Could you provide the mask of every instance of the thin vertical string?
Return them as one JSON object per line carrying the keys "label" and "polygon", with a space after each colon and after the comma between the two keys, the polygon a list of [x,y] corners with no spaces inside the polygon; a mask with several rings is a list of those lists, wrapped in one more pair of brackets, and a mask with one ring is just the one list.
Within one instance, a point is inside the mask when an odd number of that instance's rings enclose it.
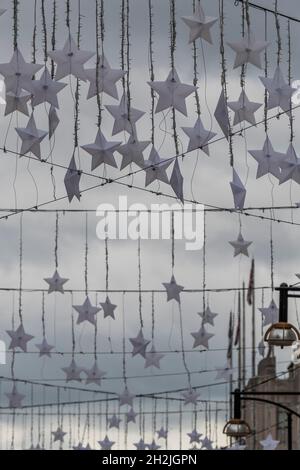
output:
{"label": "thin vertical string", "polygon": [[155,325],[155,295],[153,291],[152,290],[151,297],[151,310],[152,328],[152,344],[154,344]]}
{"label": "thin vertical string", "polygon": [[142,308],[142,280],[141,261],[141,237],[139,233],[138,242],[138,279],[139,299],[139,313],[140,325],[142,329],[144,325],[143,321]]}
{"label": "thin vertical string", "polygon": [[179,404],[179,450],[182,450],[182,401],[180,401]]}
{"label": "thin vertical string", "polygon": [[[244,39],[245,35],[245,20],[246,10],[246,6],[245,2],[242,2],[241,6],[242,12],[242,25],[241,23],[242,31],[242,36]],[[245,87],[245,65],[244,63],[241,67],[240,81],[240,85],[243,91]]]}
{"label": "thin vertical string", "polygon": [[20,324],[23,325],[22,310],[22,297],[23,277],[23,212],[20,217],[19,238],[19,311],[18,309]]}
{"label": "thin vertical string", "polygon": [[[261,317],[261,335],[263,338],[263,331],[264,325],[263,314]],[[264,289],[262,289],[262,308],[264,308]],[[273,289],[272,292],[273,294]]]}
{"label": "thin vertical string", "polygon": [[[220,44],[221,66],[221,83],[225,101],[227,107],[228,98],[227,81],[227,69],[225,53],[224,38],[224,21],[225,17],[224,10],[224,0],[219,0],[220,36]],[[228,131],[229,135],[228,140],[229,144],[229,148],[230,166],[233,167],[234,165],[233,144],[232,133],[231,122],[228,116]]]}
{"label": "thin vertical string", "polygon": [[122,299],[122,336],[123,334],[122,341],[122,360],[123,378],[124,384],[127,389],[127,384],[126,365],[126,343],[125,345],[126,337],[125,317],[125,292],[123,292]]}
{"label": "thin vertical string", "polygon": [[[274,289],[274,253],[273,234],[273,222],[274,221],[270,220],[270,273],[271,283],[272,295],[273,297]],[[272,210],[270,210],[271,216],[272,219]]]}
{"label": "thin vertical string", "polygon": [[[120,53],[121,63],[121,68],[124,72],[125,70],[125,0],[121,0],[121,9],[120,13],[121,23],[121,49]],[[122,83],[123,89],[124,95],[126,91],[126,79],[125,74],[122,78]]]}
{"label": "thin vertical string", "polygon": [[74,319],[73,307],[74,303],[73,296],[73,291],[71,294],[71,329],[72,347],[72,360],[76,359],[75,358],[75,349],[76,345],[75,340],[75,336]]}
{"label": "thin vertical string", "polygon": [[[268,93],[267,88],[265,88],[264,97],[264,127],[266,135],[268,134]],[[269,48],[265,48],[264,57],[264,75],[266,79],[268,76],[268,54],[267,49]],[[268,39],[268,20],[267,11],[265,11],[264,14],[264,20],[265,38],[266,43]]]}
{"label": "thin vertical string", "polygon": [[42,292],[42,329],[43,339],[47,338],[46,337],[45,322],[45,294],[46,293]]}
{"label": "thin vertical string", "polygon": [[45,0],[41,0],[41,12],[42,16],[43,34],[43,40],[44,56],[44,60],[45,64],[47,63],[48,55],[48,48],[47,31],[47,27],[45,9]]}
{"label": "thin vertical string", "polygon": [[202,260],[202,279],[203,299],[202,297],[203,305],[203,312],[205,312],[206,306],[206,300],[205,296],[206,288],[206,220],[207,216],[206,211],[204,208],[203,219],[203,241]]}
{"label": "thin vertical string", "polygon": [[30,416],[30,444],[33,445],[34,435],[34,396],[34,391],[33,384],[31,385],[30,400],[31,405]]}
{"label": "thin vertical string", "polygon": [[282,46],[280,30],[280,23],[278,13],[278,0],[275,0],[274,4],[275,16],[275,22],[277,38],[277,66],[279,66],[281,61],[281,56]]}
{"label": "thin vertical string", "polygon": [[37,50],[36,45],[37,27],[37,0],[35,0],[34,3],[34,9],[33,7],[34,15],[34,24],[33,28],[32,45],[32,61],[35,65],[36,61],[36,52]]}
{"label": "thin vertical string", "polygon": [[70,6],[70,0],[66,0],[66,25],[69,31],[70,34],[70,11],[71,13]]}
{"label": "thin vertical string", "polygon": [[[193,84],[196,88],[198,83],[198,73],[197,54],[197,48],[196,41],[193,41],[193,65],[194,75]],[[198,91],[197,89],[195,91],[195,95],[196,109],[198,117],[199,117],[201,113],[200,102]],[[196,0],[193,0],[193,13],[195,13],[196,4]]]}
{"label": "thin vertical string", "polygon": [[171,258],[172,274],[174,274],[175,260],[175,236],[174,217],[174,213],[172,210],[171,217]]}
{"label": "thin vertical string", "polygon": [[[153,7],[152,0],[148,0],[149,27],[149,66],[150,80],[152,83],[155,79],[154,68],[154,63],[153,40]],[[153,146],[155,146],[155,110],[154,112],[155,104],[155,94],[154,89],[150,86],[151,100],[151,141]]]}
{"label": "thin vertical string", "polygon": [[55,241],[54,254],[55,264],[55,268],[58,269],[58,245],[59,227],[59,213],[57,212],[56,211],[55,229]]}
{"label": "thin vertical string", "polygon": [[108,293],[109,285],[109,259],[108,242],[108,236],[106,233],[105,242],[105,258],[106,276],[106,290]]}
{"label": "thin vertical string", "polygon": [[[101,127],[102,117],[102,102],[99,85],[99,78],[100,66],[103,62],[104,48],[104,36],[105,32],[104,25],[104,0],[95,0],[96,14],[96,52],[97,56],[96,75],[96,85],[97,99],[98,115],[98,119],[97,124],[99,129]],[[102,51],[102,57],[101,59],[100,52],[100,46]],[[101,40],[101,46],[99,45]]]}
{"label": "thin vertical string", "polygon": [[[74,148],[79,150],[79,129],[80,123],[79,114],[80,110],[79,106],[80,96],[80,81],[78,78],[76,81],[75,102],[75,109],[74,130]],[[77,39],[77,43],[78,49],[80,49],[81,35],[81,29],[82,25],[81,20],[82,19],[81,12],[81,0],[78,0],[78,22]],[[70,28],[70,24],[68,27]]]}
{"label": "thin vertical string", "polygon": [[[56,47],[56,34],[57,14],[57,5],[56,0],[53,0],[52,11],[52,28],[51,43],[52,51],[55,51]],[[52,79],[54,79],[55,73],[55,64],[52,58],[51,60],[51,75]]]}
{"label": "thin vertical string", "polygon": [[84,274],[85,284],[85,292],[86,298],[88,295],[88,214],[86,211],[85,218],[85,256],[84,260],[85,270]]}
{"label": "thin vertical string", "polygon": [[[98,327],[98,323],[97,314],[95,317],[95,322],[94,339],[94,357],[96,363],[97,361],[97,341]],[[95,305],[98,305],[98,296],[96,292],[96,301]]]}
{"label": "thin vertical string", "polygon": [[13,0],[13,46],[15,51],[18,47],[18,42],[19,22],[19,0]]}
{"label": "thin vertical string", "polygon": [[[292,81],[292,54],[291,33],[291,29],[290,22],[288,19],[288,25],[287,29],[288,33],[288,82],[291,87]],[[289,122],[290,128],[290,141],[293,142],[294,136],[294,120],[292,108],[292,100],[290,103],[290,118]]]}
{"label": "thin vertical string", "polygon": [[[170,61],[172,74],[174,74],[175,68],[175,61],[176,39],[176,0],[170,0]],[[172,108],[172,121],[173,135],[176,154],[178,157],[179,153],[179,149],[177,129],[176,120],[176,113],[174,105]],[[175,80],[173,76],[173,80]]]}
{"label": "thin vertical string", "polygon": [[[165,414],[166,418],[165,423],[166,427],[166,431],[169,431],[169,404],[168,393],[166,393],[166,403],[165,407],[166,415]],[[166,450],[168,450],[168,436],[169,432],[167,432],[167,436],[165,442]]]}
{"label": "thin vertical string", "polygon": [[130,58],[130,0],[126,0],[126,52],[126,56],[127,78],[127,86],[126,90],[127,96],[127,106],[128,120],[130,123],[132,128],[132,132],[134,135],[134,130],[132,125],[131,122],[131,103],[130,82],[130,65],[131,67]]}

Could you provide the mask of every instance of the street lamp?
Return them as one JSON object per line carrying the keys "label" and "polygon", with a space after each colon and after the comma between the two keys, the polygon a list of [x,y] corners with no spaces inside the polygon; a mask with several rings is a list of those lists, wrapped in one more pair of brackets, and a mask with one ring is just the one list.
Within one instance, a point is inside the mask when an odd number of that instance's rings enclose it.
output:
{"label": "street lamp", "polygon": [[240,390],[236,389],[234,393],[234,418],[229,420],[224,427],[223,433],[229,437],[233,437],[237,439],[245,437],[252,433],[249,425],[245,420],[241,419],[241,401]]}
{"label": "street lamp", "polygon": [[273,346],[278,346],[282,348],[292,345],[295,341],[300,341],[300,333],[292,324],[288,323],[288,297],[300,297],[299,295],[289,294],[289,291],[300,291],[300,289],[295,287],[289,287],[286,283],[282,283],[279,288],[275,288],[280,291],[279,314],[279,321],[271,325],[266,332],[264,337],[264,341]]}

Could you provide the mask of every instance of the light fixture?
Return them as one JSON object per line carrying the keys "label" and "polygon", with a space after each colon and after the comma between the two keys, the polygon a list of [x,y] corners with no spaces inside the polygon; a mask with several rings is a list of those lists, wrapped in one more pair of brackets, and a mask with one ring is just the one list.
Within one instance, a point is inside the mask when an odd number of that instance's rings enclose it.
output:
{"label": "light fixture", "polygon": [[294,287],[290,287],[284,283],[279,286],[281,287],[275,289],[280,291],[279,317],[279,321],[270,326],[266,332],[264,336],[264,341],[273,346],[278,346],[282,348],[290,346],[296,341],[300,341],[300,333],[292,324],[288,323],[288,297],[299,297],[299,295],[289,294],[289,291],[299,291],[300,289]]}
{"label": "light fixture", "polygon": [[229,437],[240,438],[246,437],[251,433],[251,429],[249,425],[245,420],[241,419],[241,407],[240,390],[236,389],[234,392],[234,418],[230,419],[224,426],[223,433]]}

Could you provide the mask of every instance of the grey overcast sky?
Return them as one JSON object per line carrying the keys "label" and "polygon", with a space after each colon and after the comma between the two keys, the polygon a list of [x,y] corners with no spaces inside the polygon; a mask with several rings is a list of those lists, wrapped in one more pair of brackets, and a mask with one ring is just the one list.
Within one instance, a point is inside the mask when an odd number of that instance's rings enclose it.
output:
{"label": "grey overcast sky", "polygon": [[[239,229],[239,219],[236,213],[207,213],[206,285],[212,289],[241,286],[243,281],[248,282],[251,258],[233,258],[233,251],[228,241],[236,239]],[[181,166],[185,180],[184,193],[187,200],[192,197],[204,203],[224,207],[232,207],[231,174],[227,144],[225,140],[211,145],[210,156],[194,152],[184,159]],[[210,342],[211,351],[186,353],[188,368],[199,373],[192,374],[192,386],[213,384],[200,392],[203,399],[227,400],[228,386],[216,386],[214,369],[226,363],[227,331],[230,310],[237,311],[237,295],[232,292],[220,293],[214,292],[207,297],[212,310],[219,314],[214,328],[208,327],[215,335]],[[53,198],[53,188],[49,166],[1,152],[0,193],[0,208],[29,207]],[[288,205],[300,201],[300,192],[296,183],[280,185],[271,177],[266,176],[256,181],[256,163],[246,150],[262,148],[265,137],[263,125],[248,130],[245,138],[235,137],[233,143],[235,167],[247,188],[246,206]],[[28,290],[46,288],[43,278],[53,275],[54,256],[55,214],[25,213],[23,220],[23,287]],[[131,85],[132,105],[146,112],[137,127],[139,139],[146,140],[150,137],[150,89],[146,83],[149,79],[149,41],[147,0],[130,0],[131,49]],[[62,276],[69,278],[68,289],[84,289],[85,215],[67,213],[60,217],[58,245],[59,271]],[[126,371],[128,376],[148,376],[128,380],[129,390],[136,394],[157,393],[189,387],[180,353],[166,355],[158,372],[145,370],[143,359],[127,357]],[[212,28],[213,46],[203,43],[204,56],[198,47],[199,93],[203,124],[221,136],[220,127],[212,118],[221,89],[220,78],[219,23]],[[109,335],[114,351],[122,351],[122,315],[125,315],[126,350],[132,350],[128,338],[136,336],[139,329],[139,302],[137,294],[111,294],[111,301],[118,305],[115,321],[104,320],[102,312],[98,314],[98,352],[110,352]],[[83,303],[84,295],[75,293],[72,298],[69,294],[46,296],[45,306],[47,338],[57,351],[71,351],[71,305]],[[299,272],[299,226],[273,223],[275,283],[296,282],[295,273]],[[109,288],[119,290],[138,289],[137,241],[109,241]],[[169,241],[142,241],[142,285],[143,289],[158,289],[171,278],[171,245]],[[268,221],[241,216],[244,239],[254,241],[248,253],[256,259],[256,286],[270,286],[270,225]],[[18,249],[19,215],[0,220],[0,288],[17,287],[19,282]],[[100,203],[109,202],[117,206],[119,195],[126,195],[131,203],[172,203],[171,199],[156,196],[117,185],[108,185],[84,194],[81,201],[52,203],[49,208],[95,209]],[[62,368],[69,364],[70,356],[56,356],[44,362],[35,355],[16,355],[15,377],[60,385],[65,383]],[[169,4],[168,0],[153,0],[154,46],[154,71],[156,80],[166,80],[170,67]],[[155,345],[158,350],[181,349],[178,306],[167,302],[165,294],[155,294]],[[68,167],[73,149],[73,101],[69,85],[60,95],[60,125],[57,131],[52,158],[55,163]],[[192,48],[187,44],[188,30],[179,17],[191,14],[192,0],[176,0],[177,40],[175,65],[182,82],[191,84],[193,79]],[[187,289],[202,289],[202,252],[186,251],[182,241],[175,243],[175,274],[177,281]],[[90,289],[105,289],[105,246],[96,236],[97,214],[90,213],[89,220],[88,284]],[[112,67],[119,68],[120,62],[120,0],[105,0],[105,31],[104,52]],[[41,315],[42,293],[26,292],[22,295],[25,330],[36,337],[28,348],[33,352],[42,335]],[[182,309],[185,349],[192,350],[192,333],[200,328],[200,319],[196,312],[202,312],[202,294],[182,294]],[[86,101],[88,85],[81,83],[79,144],[93,143],[96,133],[97,100]],[[20,0],[19,46],[26,60],[31,61],[34,0]],[[102,388],[108,392],[120,392],[123,388],[122,373],[122,355],[102,355],[98,363],[108,374]],[[95,51],[95,0],[86,0],[82,2],[82,49]],[[2,0],[0,6],[9,10],[0,19],[0,37],[1,63],[9,61],[13,51],[12,39],[11,2]],[[11,328],[13,311],[17,322],[18,295],[1,291],[0,338],[8,344],[7,330]],[[170,134],[171,123],[169,114],[164,122],[160,114],[155,117],[155,137],[161,158],[174,156],[174,144]],[[241,10],[233,0],[225,0],[225,41],[236,41],[241,35]],[[13,150],[19,147],[14,127],[26,125],[26,116],[5,117],[2,105],[0,120],[2,145]],[[269,135],[276,150],[286,152],[289,142],[289,124],[287,116],[270,121]],[[246,91],[250,100],[264,103],[264,89],[259,79],[263,72],[248,66],[246,78]],[[230,101],[237,100],[240,93],[239,70],[233,70],[234,53],[226,46],[228,92]],[[192,126],[196,118],[194,96],[188,97],[188,118],[176,115],[180,143],[185,150],[188,142],[180,126]],[[274,17],[268,14],[268,47],[269,75],[273,75],[276,64],[276,37]],[[76,351],[93,351],[93,328],[89,325],[76,328]],[[292,65],[293,80],[300,79],[298,44],[300,23],[291,23]],[[65,2],[59,1],[56,46],[61,50],[67,37],[65,21]],[[145,338],[151,338],[151,294],[142,296]],[[251,9],[251,24],[256,37],[263,39],[264,33],[264,13]],[[282,68],[287,78],[287,21],[280,20],[282,44]],[[281,12],[300,18],[299,2],[294,0],[277,2]],[[37,22],[37,62],[43,63],[41,15],[38,9]],[[58,168],[54,170],[57,197],[65,195],[63,180],[65,171]],[[275,217],[300,223],[298,211],[275,211]],[[207,15],[218,16],[218,0],[202,0]],[[113,121],[108,112],[104,110],[102,130],[110,140]],[[39,129],[47,129],[47,115],[42,105],[35,113]],[[77,24],[77,0],[71,0],[71,31],[76,36]],[[49,47],[51,35],[51,0],[46,0],[46,15]],[[257,293],[257,308],[270,303],[271,292]],[[90,157],[82,150],[80,154],[81,169],[90,173]],[[176,448],[178,440],[178,418],[171,423],[171,441]],[[90,368],[94,357],[90,355],[76,357],[80,366]],[[6,407],[7,401],[5,394],[12,386],[4,381],[1,391],[1,404]],[[299,111],[295,110],[295,149],[299,151],[298,122]],[[95,178],[83,176],[82,190],[95,184]],[[280,367],[286,367],[289,353],[279,351]],[[257,310],[257,345],[261,338],[261,313]],[[0,375],[10,377],[10,353],[7,365],[1,367]],[[35,401],[43,404],[42,386],[35,389]],[[247,344],[250,348],[250,309],[247,309]],[[19,387],[26,396],[24,403],[30,404],[30,387]],[[131,428],[129,442],[139,439],[138,429]],[[144,186],[144,175],[134,176],[134,185]],[[120,171],[109,168],[106,174],[112,178],[119,176]],[[49,144],[46,140],[42,147],[42,155],[49,156]],[[92,302],[102,302],[105,296],[91,294]],[[190,433],[191,415],[184,422],[184,429]],[[256,0],[261,5],[272,8],[275,2]],[[55,393],[48,392],[46,402],[55,402]],[[103,104],[115,104],[114,100],[104,95]],[[295,309],[292,304],[290,321],[296,323]],[[257,122],[263,118],[263,106],[256,114]],[[204,424],[201,413],[199,420],[200,431],[204,433]],[[169,187],[161,184],[161,191],[172,194]],[[94,398],[81,392],[81,399]],[[111,140],[125,140],[121,134]],[[78,392],[64,397],[78,398]],[[117,433],[110,433],[112,440],[117,440]],[[189,446],[186,435],[183,446]],[[94,66],[94,58],[87,65]],[[250,366],[250,352],[246,362]],[[94,174],[103,175],[101,169]]]}

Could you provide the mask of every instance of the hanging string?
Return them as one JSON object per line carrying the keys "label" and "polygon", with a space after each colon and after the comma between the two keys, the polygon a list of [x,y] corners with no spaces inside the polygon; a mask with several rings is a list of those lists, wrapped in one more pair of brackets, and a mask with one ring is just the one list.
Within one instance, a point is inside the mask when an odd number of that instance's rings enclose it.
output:
{"label": "hanging string", "polygon": [[85,256],[84,260],[85,270],[84,274],[85,284],[85,292],[86,298],[88,295],[88,213],[86,213],[85,222]]}
{"label": "hanging string", "polygon": [[44,56],[44,60],[45,64],[46,64],[48,57],[48,49],[47,30],[46,18],[45,9],[45,0],[41,0],[41,12],[42,16],[43,34],[43,38]]}
{"label": "hanging string", "polygon": [[282,47],[280,29],[280,25],[278,13],[278,0],[275,0],[275,20],[277,39],[277,66],[281,65],[280,64],[281,58],[281,53]]}
{"label": "hanging string", "polygon": [[[292,53],[291,40],[291,36],[290,21],[288,21],[288,29],[287,27],[288,33],[288,82],[291,87],[292,81]],[[294,136],[294,120],[293,113],[292,109],[290,111],[290,118],[289,122],[290,128],[290,141],[293,142]],[[290,103],[290,107],[291,109],[292,107],[292,100]]]}
{"label": "hanging string", "polygon": [[179,450],[182,450],[182,403],[180,400],[179,407]]}
{"label": "hanging string", "polygon": [[[99,129],[101,127],[102,117],[102,108],[100,92],[99,81],[99,70],[101,61],[100,54],[100,31],[102,36],[103,34],[104,36],[104,32],[102,28],[102,24],[100,27],[100,9],[99,0],[95,0],[95,4],[96,12],[95,10],[96,20],[96,90],[97,96],[98,118],[97,125]],[[103,39],[101,39],[102,45],[103,43]],[[102,7],[103,5],[101,1]],[[102,60],[103,62],[103,58],[102,56]]]}
{"label": "hanging string", "polygon": [[175,260],[175,234],[174,217],[174,213],[172,210],[171,217],[171,258],[172,274],[174,274]]}
{"label": "hanging string", "polygon": [[274,288],[274,254],[273,235],[273,224],[271,220],[270,223],[270,271],[271,277],[270,275],[271,281],[271,286],[272,294],[273,296]]}
{"label": "hanging string", "polygon": [[[165,414],[166,420],[166,424],[165,422],[166,427],[166,431],[169,431],[169,405],[168,394],[166,394],[166,401],[165,405],[166,415]],[[167,432],[167,436],[165,441],[165,445],[167,451],[168,449],[168,436],[169,432]]]}
{"label": "hanging string", "polygon": [[66,0],[66,25],[69,30],[70,33],[70,0]]}
{"label": "hanging string", "polygon": [[[148,0],[149,23],[149,64],[150,80],[152,83],[155,79],[154,68],[154,64],[153,41],[153,9],[152,0]],[[155,105],[155,94],[154,89],[150,86],[151,100],[151,141],[153,146],[155,146],[155,109],[154,111]]]}
{"label": "hanging string", "polygon": [[206,292],[206,220],[207,214],[206,216],[206,211],[204,208],[203,219],[203,240],[202,259],[202,270],[203,274],[202,277],[203,301],[203,312],[205,312],[206,306],[206,300],[205,296]]}
{"label": "hanging string", "polygon": [[19,314],[20,324],[23,325],[22,310],[22,302],[23,282],[23,215],[22,213],[20,217],[19,238],[19,310]]}
{"label": "hanging string", "polygon": [[144,325],[143,321],[142,308],[142,281],[141,262],[141,237],[139,233],[138,242],[138,279],[139,299],[139,313],[140,325],[142,329]]}
{"label": "hanging string", "polygon": [[[244,2],[241,3],[242,13],[242,36],[244,39],[245,35],[245,23],[246,7],[246,3]],[[246,66],[244,63],[241,67],[240,81],[240,85],[243,90],[244,90],[245,86],[245,70]]]}
{"label": "hanging string", "polygon": [[54,252],[55,264],[55,268],[58,269],[58,245],[59,227],[59,214],[60,213],[56,212],[55,233],[55,245]]}
{"label": "hanging string", "polygon": [[108,234],[106,234],[105,241],[105,259],[106,277],[106,291],[110,290],[109,289],[109,259],[108,242]]}
{"label": "hanging string", "polygon": [[[264,124],[265,132],[267,135],[268,131],[268,93],[267,88],[265,88],[264,97]],[[268,55],[267,48],[265,48],[264,57],[264,75],[266,79],[268,76]],[[267,16],[267,12],[265,10],[264,17],[265,15],[264,19],[265,27],[264,25],[265,33],[265,40],[267,43],[268,39],[268,26],[267,22],[268,18]]]}
{"label": "hanging string", "polygon": [[[97,360],[97,338],[98,328],[97,317],[96,315],[95,322],[94,339],[94,356],[96,362]],[[95,305],[98,305],[98,296],[96,292],[96,301]]]}
{"label": "hanging string", "polygon": [[45,325],[45,294],[43,291],[42,296],[42,330],[43,338],[44,340],[46,336]]}
{"label": "hanging string", "polygon": [[33,29],[32,46],[32,61],[35,65],[36,61],[36,45],[37,27],[37,0],[35,0],[34,3],[34,25]]}
{"label": "hanging string", "polygon": [[122,332],[123,336],[122,341],[122,352],[123,350],[122,359],[123,375],[123,379],[125,386],[126,387],[127,387],[127,383],[126,366],[126,347],[125,343],[126,339],[125,317],[125,293],[124,291],[122,298]]}
{"label": "hanging string", "polygon": [[18,41],[19,21],[19,0],[13,0],[13,46],[15,51],[18,47]]}
{"label": "hanging string", "polygon": [[72,360],[76,359],[75,358],[75,349],[76,345],[75,340],[75,334],[74,321],[73,304],[74,306],[73,293],[71,293],[71,325],[72,349]]}
{"label": "hanging string", "polygon": [[[121,49],[120,53],[121,61],[121,68],[124,72],[125,70],[125,0],[121,0],[121,10],[120,14],[121,20]],[[122,81],[123,91],[125,95],[126,87],[126,79],[125,74],[122,78]]]}
{"label": "hanging string", "polygon": [[33,445],[34,435],[34,406],[33,408],[34,400],[34,389],[32,384],[31,386],[31,390],[30,397],[31,407],[30,424],[30,444]]}
{"label": "hanging string", "polygon": [[152,292],[151,297],[151,309],[152,327],[152,344],[154,344],[155,325],[155,303],[154,292]]}
{"label": "hanging string", "polygon": [[[196,88],[198,84],[198,73],[197,54],[197,48],[196,41],[193,41],[193,63],[194,75],[193,84]],[[199,117],[201,113],[199,96],[197,88],[195,91],[195,95],[196,109],[198,117]],[[193,0],[193,13],[195,13],[196,5],[196,0]]]}
{"label": "hanging string", "polygon": [[[75,109],[74,130],[74,145],[75,149],[77,149],[79,145],[79,129],[80,123],[79,114],[80,108],[79,110],[80,92],[80,81],[78,78],[76,81],[75,102]],[[78,49],[80,49],[81,35],[81,29],[82,25],[81,20],[82,19],[81,12],[81,0],[78,0],[78,24],[77,39],[77,43]]]}
{"label": "hanging string", "polygon": [[[56,34],[57,14],[57,7],[56,0],[53,0],[52,13],[52,32],[51,41],[52,51],[55,51],[56,47]],[[55,64],[52,58],[51,60],[51,75],[52,79],[54,79],[55,73]]]}
{"label": "hanging string", "polygon": [[[224,0],[219,0],[219,7],[220,29],[220,44],[221,66],[221,83],[224,95],[224,98],[227,106],[228,99],[227,82],[227,70],[225,54],[224,39],[224,21],[225,17],[224,10]],[[231,122],[228,117],[228,131],[229,135],[228,139],[229,143],[229,148],[230,166],[233,167],[234,165],[233,145],[232,132]]]}
{"label": "hanging string", "polygon": [[[128,121],[131,123],[130,113],[131,105],[130,80],[130,4],[130,0],[126,0],[126,54],[127,64],[126,62],[127,70],[127,105]],[[131,125],[132,129],[132,133],[134,133],[134,130],[132,124]]]}
{"label": "hanging string", "polygon": [[[175,61],[176,39],[176,0],[170,0],[170,50],[171,68],[173,75],[175,70]],[[174,105],[172,108],[172,121],[173,135],[175,147],[175,151],[177,156],[179,155],[179,147],[177,130],[176,119],[176,113]]]}

